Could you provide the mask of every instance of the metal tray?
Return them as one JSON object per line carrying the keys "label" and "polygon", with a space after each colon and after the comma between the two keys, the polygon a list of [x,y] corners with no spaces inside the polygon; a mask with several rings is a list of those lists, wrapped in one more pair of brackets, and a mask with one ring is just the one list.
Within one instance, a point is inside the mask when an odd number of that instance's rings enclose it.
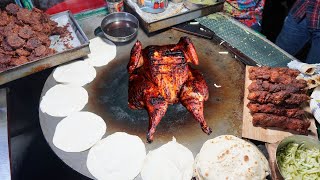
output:
{"label": "metal tray", "polygon": [[51,19],[55,19],[64,16],[68,16],[68,22],[70,26],[74,31],[77,36],[72,38],[78,38],[80,45],[76,47],[62,51],[63,52],[58,52],[52,55],[44,57],[34,61],[18,66],[12,68],[2,72],[0,72],[0,86],[8,82],[24,77],[29,75],[46,69],[78,58],[85,56],[90,53],[89,45],[89,41],[85,34],[77,22],[74,18],[70,11],[65,11],[51,16]]}
{"label": "metal tray", "polygon": [[[174,135],[178,142],[184,145],[192,151],[194,156],[198,153],[203,143],[207,140],[223,134],[228,134],[241,136],[243,99],[243,88],[245,67],[241,62],[236,60],[231,54],[221,55],[219,51],[225,51],[224,47],[214,43],[210,40],[193,36],[190,36],[196,48],[199,58],[200,64],[194,68],[201,70],[208,84],[210,93],[209,100],[205,102],[204,113],[207,123],[214,130],[210,136],[203,133],[198,122],[187,111],[181,104],[177,104],[170,106],[165,116],[161,121],[157,129],[153,143],[146,145],[147,151],[155,149],[171,140]],[[97,75],[93,82],[84,86],[89,95],[89,101],[82,111],[90,111],[102,117],[105,121],[107,125],[107,132],[105,136],[120,131],[139,136],[145,143],[148,123],[148,113],[144,110],[132,110],[128,108],[128,76],[126,68],[130,54],[130,50],[135,42],[135,40],[128,44],[117,46],[117,57],[107,65],[96,69]],[[39,110],[39,121],[45,138],[52,149],[65,163],[80,173],[88,177],[93,178],[86,166],[86,162],[88,150],[78,153],[68,153],[61,150],[53,145],[52,140],[56,126],[63,119],[58,117],[53,117]],[[137,39],[142,42],[143,47],[154,44],[160,45],[177,43],[182,36],[187,36],[187,34],[177,31],[171,29],[153,36],[149,37],[140,29],[138,33]],[[57,83],[51,74],[48,78],[43,88],[41,97],[43,97],[47,91]],[[222,86],[219,88],[215,87],[215,83]],[[140,180],[139,175],[135,180]]]}
{"label": "metal tray", "polygon": [[216,4],[207,6],[200,7],[197,9],[190,10],[183,13],[178,14],[171,17],[166,18],[148,23],[141,18],[138,13],[136,13],[134,9],[125,2],[125,10],[133,14],[139,19],[140,25],[146,33],[152,33],[172,26],[188,21],[192,20],[196,18],[208,15],[212,13],[221,11],[223,8],[223,2],[218,1]]}

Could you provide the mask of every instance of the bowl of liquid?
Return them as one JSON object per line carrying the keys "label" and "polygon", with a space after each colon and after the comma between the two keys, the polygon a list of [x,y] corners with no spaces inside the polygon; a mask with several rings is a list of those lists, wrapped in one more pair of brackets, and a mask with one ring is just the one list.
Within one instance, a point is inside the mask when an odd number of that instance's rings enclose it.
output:
{"label": "bowl of liquid", "polygon": [[115,12],[117,13],[112,13],[108,15],[103,19],[101,23],[100,32],[96,33],[97,34],[103,33],[104,36],[110,40],[114,42],[125,42],[129,41],[135,37],[137,35],[139,26],[139,22],[137,18],[133,15],[129,13],[125,12]]}

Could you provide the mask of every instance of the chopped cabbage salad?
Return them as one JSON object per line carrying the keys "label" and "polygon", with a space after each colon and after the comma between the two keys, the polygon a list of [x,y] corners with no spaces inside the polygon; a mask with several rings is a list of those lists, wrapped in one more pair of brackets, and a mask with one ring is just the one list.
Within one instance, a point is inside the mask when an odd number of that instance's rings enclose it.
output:
{"label": "chopped cabbage salad", "polygon": [[280,170],[282,174],[286,180],[319,180],[320,178],[320,150],[316,148],[309,149],[304,146],[304,144],[290,143],[284,147],[280,149],[277,159]]}

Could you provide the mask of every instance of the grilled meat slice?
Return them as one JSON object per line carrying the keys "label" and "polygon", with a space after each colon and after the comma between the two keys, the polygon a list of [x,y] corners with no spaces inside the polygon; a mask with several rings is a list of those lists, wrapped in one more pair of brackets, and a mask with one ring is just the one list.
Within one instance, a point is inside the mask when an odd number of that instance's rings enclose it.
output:
{"label": "grilled meat slice", "polygon": [[275,67],[277,68],[273,67],[261,66],[263,67],[254,66],[249,69],[249,78],[250,80],[261,79],[268,80],[277,76],[283,76],[281,75],[288,76],[294,78],[298,76],[301,73],[297,70],[289,69],[290,68]]}
{"label": "grilled meat slice", "polygon": [[302,119],[304,114],[305,114],[304,110],[302,110],[299,108],[286,108],[283,106],[277,106],[273,104],[269,103],[267,104],[249,103],[248,103],[247,107],[249,108],[252,114],[255,113],[265,113],[288,117],[293,118],[297,118]]}
{"label": "grilled meat slice", "polygon": [[19,34],[12,34],[6,37],[8,38],[6,38],[8,45],[9,45],[13,48],[16,49],[18,49],[24,46],[25,45],[25,41],[21,38],[17,35]]}
{"label": "grilled meat slice", "polygon": [[8,5],[7,5],[5,9],[6,9],[7,12],[11,14],[16,15],[16,14],[19,10],[20,9],[18,5],[12,3]]}
{"label": "grilled meat slice", "polygon": [[272,83],[279,83],[287,85],[292,84],[296,84],[294,85],[300,88],[298,89],[302,89],[307,87],[307,85],[306,81],[302,80],[297,80],[296,78],[299,74],[300,72],[296,70],[294,70],[287,68],[280,68],[262,67],[251,67],[249,70],[249,79],[252,80],[258,80],[256,79],[266,80]]}
{"label": "grilled meat slice", "polygon": [[297,94],[291,93],[287,91],[281,91],[274,93],[270,93],[267,91],[253,91],[255,92],[250,92],[248,95],[248,99],[254,102],[257,102],[261,104],[271,103],[276,105],[285,104],[295,104],[297,105],[302,103],[308,100],[310,98],[305,94]]}
{"label": "grilled meat slice", "polygon": [[252,121],[254,126],[265,127],[263,128],[272,127],[276,127],[284,130],[288,130],[296,132],[300,134],[308,135],[308,129],[310,125],[310,121],[303,120],[295,118],[291,118],[283,116],[279,116],[270,114],[262,113],[256,113],[254,114],[253,115],[253,121]]}
{"label": "grilled meat slice", "polygon": [[248,87],[249,92],[258,91],[267,91],[271,93],[282,91],[286,91],[289,93],[297,93],[305,91],[304,89],[300,89],[301,86],[296,84],[287,84],[289,85],[281,84],[275,84],[268,82],[270,81],[266,81],[259,79],[252,81],[252,82]]}

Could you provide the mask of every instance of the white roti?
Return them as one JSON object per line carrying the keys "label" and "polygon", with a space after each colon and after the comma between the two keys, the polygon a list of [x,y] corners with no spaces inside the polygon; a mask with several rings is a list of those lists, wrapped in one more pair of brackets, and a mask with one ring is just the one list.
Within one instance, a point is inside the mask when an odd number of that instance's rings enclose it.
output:
{"label": "white roti", "polygon": [[146,155],[145,145],[139,137],[122,132],[117,132],[101,140],[92,147],[89,152],[87,159],[87,166],[89,171],[93,176],[99,180],[131,180],[135,178],[139,173]]}
{"label": "white roti", "polygon": [[149,152],[146,158],[141,172],[141,176],[143,180],[188,180],[192,179],[194,158],[192,153],[189,149],[182,145],[176,142],[174,137],[173,140],[152,151]]}
{"label": "white roti", "polygon": [[91,53],[89,55],[88,53],[88,58],[84,60],[87,62],[91,65],[95,67],[100,67],[106,65],[112,60],[116,57],[116,45],[112,42],[108,40],[100,38],[101,37],[97,37],[90,40],[90,44],[89,45]]}
{"label": "white roti", "polygon": [[53,73],[53,76],[56,81],[61,83],[75,85],[79,86],[83,86],[86,84],[91,82],[96,76],[96,71],[93,66],[89,65],[88,62],[82,61],[84,60],[80,60],[78,61],[73,62],[63,65],[62,65],[56,68]]}
{"label": "white roti", "polygon": [[194,172],[197,179],[206,180],[218,180],[222,179],[239,180],[255,179],[256,180],[264,180],[270,171],[267,159],[263,155],[256,146],[250,143],[231,135],[223,135],[205,142],[195,160],[194,167]]}
{"label": "white roti", "polygon": [[43,97],[40,103],[40,108],[43,113],[46,113],[52,116],[60,117],[64,117],[70,115],[71,113],[81,111],[87,103],[88,101],[88,94],[86,90],[82,87],[78,87],[67,85],[59,84],[49,89]]}
{"label": "white roti", "polygon": [[310,105],[310,109],[316,120],[320,123],[320,109],[319,105],[320,99],[320,86],[316,87],[313,91],[311,95]]}
{"label": "white roti", "polygon": [[79,152],[87,150],[91,147],[102,138],[106,131],[106,125],[103,119],[99,116],[93,113],[89,112],[76,112],[61,120],[58,124],[55,131],[53,138],[53,144],[58,148],[66,152]]}

